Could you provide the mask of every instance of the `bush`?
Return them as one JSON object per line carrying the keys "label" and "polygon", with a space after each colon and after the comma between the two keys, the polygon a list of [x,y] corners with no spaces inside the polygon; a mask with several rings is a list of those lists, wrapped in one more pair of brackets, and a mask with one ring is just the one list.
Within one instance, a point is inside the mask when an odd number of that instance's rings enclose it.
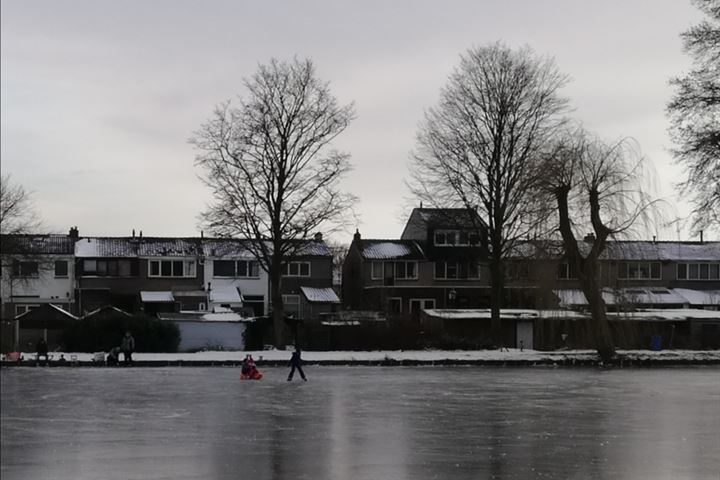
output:
{"label": "bush", "polygon": [[135,315],[130,317],[119,312],[110,310],[78,321],[65,329],[63,333],[63,339],[67,351],[80,352],[87,352],[108,351],[114,347],[119,347],[125,332],[130,331],[135,339],[135,352],[176,352],[180,342],[180,331],[176,324],[169,322],[163,322],[156,318],[141,314]]}

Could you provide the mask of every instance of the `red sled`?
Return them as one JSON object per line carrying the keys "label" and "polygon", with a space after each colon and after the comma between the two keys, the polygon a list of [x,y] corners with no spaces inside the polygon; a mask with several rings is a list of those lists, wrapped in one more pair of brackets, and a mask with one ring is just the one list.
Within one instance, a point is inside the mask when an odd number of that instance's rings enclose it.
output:
{"label": "red sled", "polygon": [[256,370],[246,374],[241,374],[240,379],[243,380],[259,380],[263,378],[263,374]]}

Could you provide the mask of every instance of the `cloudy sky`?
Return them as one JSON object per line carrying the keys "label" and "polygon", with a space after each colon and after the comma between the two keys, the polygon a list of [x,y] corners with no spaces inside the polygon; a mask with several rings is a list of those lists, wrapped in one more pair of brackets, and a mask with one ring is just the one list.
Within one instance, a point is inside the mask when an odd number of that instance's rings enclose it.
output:
{"label": "cloudy sky", "polygon": [[[242,81],[270,58],[310,57],[315,61],[319,78],[329,81],[340,102],[355,101],[358,116],[335,145],[351,153],[355,170],[345,183],[360,198],[358,227],[365,238],[398,238],[409,206],[405,181],[417,126],[425,109],[437,101],[438,93],[464,50],[500,40],[511,46],[529,45],[539,54],[553,56],[560,70],[573,79],[563,91],[575,109],[572,115],[604,138],[634,137],[657,171],[659,192],[685,216],[688,206],[676,196],[672,185],[682,178],[682,170],[673,164],[664,108],[673,93],[667,80],[687,70],[691,61],[682,51],[679,34],[702,17],[687,0],[577,0],[339,1],[195,1],[3,0],[1,4],[1,170],[33,192],[40,214],[55,232],[77,224],[82,235],[127,235],[134,228],[152,236],[199,235],[198,216],[210,195],[197,178],[193,147],[186,141],[220,102],[243,94]],[[687,233],[674,227],[656,232],[663,239],[687,238]]]}

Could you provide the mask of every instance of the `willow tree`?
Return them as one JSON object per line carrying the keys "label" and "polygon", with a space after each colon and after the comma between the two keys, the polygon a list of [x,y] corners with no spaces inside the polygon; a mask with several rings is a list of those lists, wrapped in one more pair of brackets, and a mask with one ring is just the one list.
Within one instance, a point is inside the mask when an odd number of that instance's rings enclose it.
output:
{"label": "willow tree", "polygon": [[567,107],[567,100],[559,95],[559,89],[567,83],[567,77],[559,72],[552,59],[538,57],[527,47],[517,50],[497,43],[467,51],[441,91],[438,105],[427,110],[416,137],[418,146],[411,162],[410,190],[426,204],[441,207],[462,207],[478,211],[487,223],[491,285],[492,328],[494,340],[499,343],[500,314],[504,293],[504,258],[521,240],[532,234],[547,215],[547,209],[537,192],[539,153],[562,122],[561,116]]}
{"label": "willow tree", "polygon": [[276,346],[284,344],[284,311],[281,290],[283,265],[301,253],[307,241],[319,230],[331,231],[341,223],[342,216],[351,206],[354,198],[340,190],[339,181],[350,170],[349,155],[332,149],[332,143],[346,128],[354,117],[354,104],[340,105],[331,93],[328,84],[317,79],[314,64],[309,60],[280,61],[273,59],[266,65],[260,65],[258,71],[243,82],[247,92],[236,107],[227,102],[216,108],[211,118],[198,130],[190,141],[197,148],[196,164],[204,168],[203,182],[211,189],[214,200],[204,214],[204,223],[216,236],[249,238],[248,247],[264,269],[268,270],[271,287],[271,300]]}
{"label": "willow tree", "polygon": [[591,316],[589,334],[601,358],[605,361],[611,360],[616,351],[608,320],[602,291],[600,258],[612,238],[631,233],[637,226],[647,226],[656,220],[655,215],[657,202],[651,198],[650,194],[653,175],[642,156],[636,143],[628,139],[609,144],[591,136],[582,130],[576,130],[561,137],[545,157],[541,179],[545,190],[556,203],[556,225],[562,240],[564,253],[571,271],[577,279],[587,300]]}

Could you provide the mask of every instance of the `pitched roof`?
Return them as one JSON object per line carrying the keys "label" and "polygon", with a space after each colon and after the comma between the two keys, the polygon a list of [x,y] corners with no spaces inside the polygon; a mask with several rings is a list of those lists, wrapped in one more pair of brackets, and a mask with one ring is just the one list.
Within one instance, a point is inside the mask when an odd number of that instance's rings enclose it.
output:
{"label": "pitched roof", "polygon": [[358,243],[358,248],[363,258],[373,260],[396,259],[416,259],[418,260],[425,259],[424,252],[416,240],[393,240],[371,239],[361,239]]}
{"label": "pitched roof", "polygon": [[87,237],[77,241],[75,245],[75,255],[80,258],[85,257],[137,257],[170,256],[180,257],[202,255],[201,238],[138,237]]}
{"label": "pitched roof", "polygon": [[74,251],[75,238],[68,237],[67,235],[0,235],[0,249],[3,254],[11,254],[15,253],[27,255],[40,254],[73,255]]}

